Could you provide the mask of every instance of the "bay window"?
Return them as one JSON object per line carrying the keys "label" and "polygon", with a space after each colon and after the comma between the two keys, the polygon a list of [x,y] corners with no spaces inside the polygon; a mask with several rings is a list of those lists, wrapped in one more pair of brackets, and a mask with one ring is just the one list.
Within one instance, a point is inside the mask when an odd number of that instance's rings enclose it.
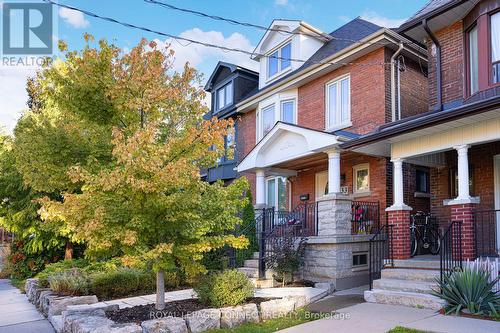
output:
{"label": "bay window", "polygon": [[295,100],[287,100],[281,102],[281,121],[288,123],[294,124],[296,123],[295,108]]}
{"label": "bay window", "polygon": [[326,128],[328,130],[337,129],[350,126],[351,119],[350,108],[350,77],[346,76],[330,82],[326,85],[326,119],[327,123]]}
{"label": "bay window", "polygon": [[500,12],[496,12],[495,14],[491,15],[490,20],[490,31],[491,53],[492,77],[492,84],[500,83]]}
{"label": "bay window", "polygon": [[261,137],[265,136],[272,128],[276,122],[275,117],[275,113],[274,104],[271,105],[266,107],[261,110]]}
{"label": "bay window", "polygon": [[272,53],[268,57],[268,69],[267,73],[269,79],[275,76],[279,73],[291,67],[291,43],[289,42]]}
{"label": "bay window", "polygon": [[233,87],[232,82],[229,82],[221,88],[217,90],[217,110],[220,110],[232,104],[233,102]]}
{"label": "bay window", "polygon": [[470,29],[468,33],[469,65],[469,74],[470,94],[473,94],[478,91],[479,86],[478,85],[479,66],[478,57],[478,29],[476,25]]}

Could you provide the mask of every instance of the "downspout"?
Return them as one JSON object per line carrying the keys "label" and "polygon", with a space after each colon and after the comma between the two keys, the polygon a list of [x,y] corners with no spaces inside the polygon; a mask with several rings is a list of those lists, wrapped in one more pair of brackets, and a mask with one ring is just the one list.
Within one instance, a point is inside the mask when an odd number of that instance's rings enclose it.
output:
{"label": "downspout", "polygon": [[401,57],[398,57],[397,64],[397,99],[398,103],[397,104],[397,109],[398,119],[399,121],[402,117],[401,108],[401,88],[400,84],[401,80],[401,66],[400,68],[401,61]]}
{"label": "downspout", "polygon": [[391,68],[391,107],[392,121],[396,121],[396,101],[395,97],[396,93],[395,70],[395,61],[396,57],[400,54],[404,47],[403,43],[401,42],[400,41],[398,49],[392,56],[390,60]]}
{"label": "downspout", "polygon": [[424,29],[436,47],[436,97],[437,111],[442,111],[442,88],[441,80],[442,82],[441,63],[441,46],[439,42],[428,26],[427,19],[422,19],[422,25]]}

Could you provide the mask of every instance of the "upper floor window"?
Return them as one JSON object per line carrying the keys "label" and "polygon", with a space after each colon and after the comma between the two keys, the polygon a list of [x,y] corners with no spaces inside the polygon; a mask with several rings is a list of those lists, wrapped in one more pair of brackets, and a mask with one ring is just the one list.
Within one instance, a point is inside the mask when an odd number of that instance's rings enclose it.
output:
{"label": "upper floor window", "polygon": [[281,47],[268,56],[268,78],[273,77],[279,73],[291,67],[291,43],[287,43],[287,44]]}
{"label": "upper floor window", "polygon": [[473,94],[478,91],[479,86],[478,83],[479,70],[478,53],[478,29],[476,25],[470,29],[468,33],[469,62],[469,74],[470,90],[470,94]]}
{"label": "upper floor window", "polygon": [[287,100],[281,102],[281,119],[283,122],[295,124],[296,123],[295,100]]}
{"label": "upper floor window", "polygon": [[261,137],[265,136],[272,128],[276,122],[275,117],[275,113],[274,104],[271,105],[266,107],[262,109],[261,114],[262,123],[261,125],[262,133]]}
{"label": "upper floor window", "polygon": [[491,51],[492,79],[492,83],[500,83],[500,12],[496,12],[495,14],[491,15],[490,19]]}
{"label": "upper floor window", "polygon": [[217,90],[217,110],[220,110],[232,104],[233,102],[233,87],[232,82],[229,82],[221,88]]}
{"label": "upper floor window", "polygon": [[225,159],[229,161],[234,160],[235,156],[236,139],[235,132],[235,127],[231,127],[225,137]]}
{"label": "upper floor window", "polygon": [[350,77],[346,76],[330,82],[326,85],[326,123],[327,121],[326,129],[328,130],[337,129],[350,126],[351,117],[350,110]]}

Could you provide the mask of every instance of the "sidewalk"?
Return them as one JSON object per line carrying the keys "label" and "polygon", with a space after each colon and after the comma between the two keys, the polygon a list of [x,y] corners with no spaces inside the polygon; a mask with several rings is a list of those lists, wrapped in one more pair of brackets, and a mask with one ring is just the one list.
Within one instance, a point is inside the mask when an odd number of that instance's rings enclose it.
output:
{"label": "sidewalk", "polygon": [[356,305],[343,308],[336,312],[342,314],[335,318],[330,318],[318,320],[286,329],[279,332],[287,333],[320,332],[351,333],[384,333],[397,326],[407,327],[429,332],[472,333],[500,332],[500,322],[440,315],[432,310],[412,308],[408,307],[391,305],[368,303],[362,303]]}
{"label": "sidewalk", "polygon": [[33,304],[29,303],[25,295],[20,293],[18,289],[12,286],[8,280],[4,279],[0,279],[0,333],[30,333],[34,332],[41,333],[53,333],[54,331],[51,325],[37,310]]}

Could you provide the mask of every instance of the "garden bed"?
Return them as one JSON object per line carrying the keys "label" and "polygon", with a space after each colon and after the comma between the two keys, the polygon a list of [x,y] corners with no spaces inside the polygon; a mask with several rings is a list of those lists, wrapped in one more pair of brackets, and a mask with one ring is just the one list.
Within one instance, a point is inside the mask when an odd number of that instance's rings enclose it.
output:
{"label": "garden bed", "polygon": [[[156,310],[154,304],[141,305],[127,308],[123,308],[116,310],[106,311],[106,317],[118,323],[135,323],[139,324],[144,321],[154,318],[173,316],[174,317],[183,317],[194,312],[212,307],[203,304],[197,299],[188,299],[183,300],[167,302],[164,310]],[[247,300],[246,304],[250,304],[253,303],[259,305],[263,302],[274,299],[272,298],[253,297]]]}
{"label": "garden bed", "polygon": [[486,320],[495,321],[500,321],[500,318],[496,318],[489,316],[472,314],[461,311],[458,315],[454,313],[446,314],[446,313],[445,309],[441,309],[440,311],[439,309],[439,313],[443,315],[454,316],[467,318],[476,319]]}

